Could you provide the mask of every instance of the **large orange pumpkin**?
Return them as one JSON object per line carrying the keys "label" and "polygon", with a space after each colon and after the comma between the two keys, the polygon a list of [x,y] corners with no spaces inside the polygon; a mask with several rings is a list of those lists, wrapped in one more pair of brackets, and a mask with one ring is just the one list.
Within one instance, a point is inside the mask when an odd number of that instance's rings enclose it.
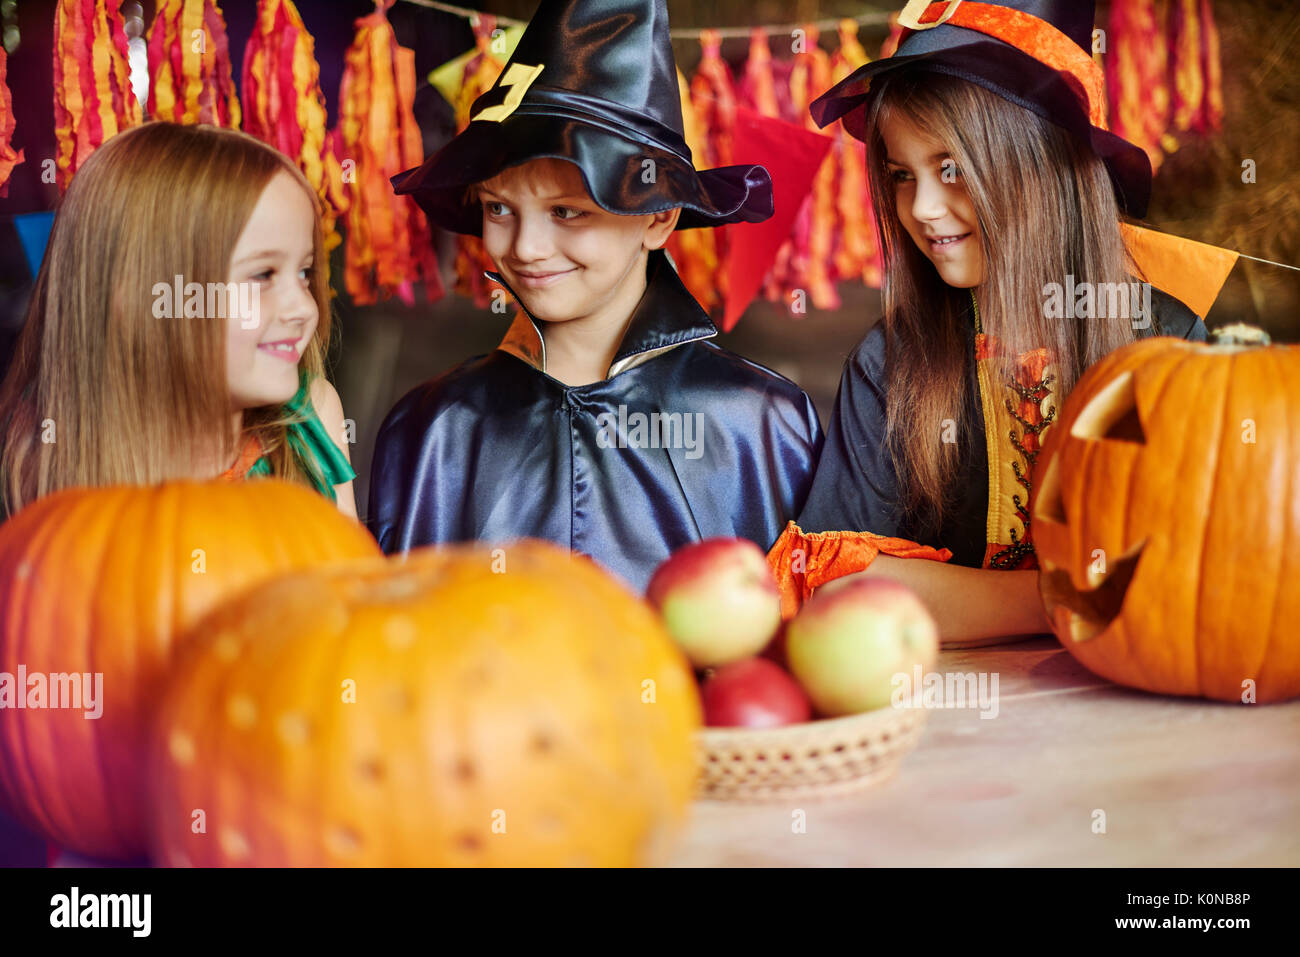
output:
{"label": "large orange pumpkin", "polygon": [[[380,550],[368,533],[318,494],[281,480],[237,484],[176,482],[157,486],[66,490],[35,501],[0,527],[0,679],[26,703],[39,702],[33,684],[46,685],[43,704],[50,705],[54,684],[62,684],[60,704],[77,703],[71,692],[95,694],[95,675],[100,673],[99,718],[87,718],[83,708],[20,708],[0,690],[0,802],[17,817],[61,846],[94,858],[131,861],[147,853],[143,756],[150,709],[160,693],[176,636],[226,596],[269,575],[334,559],[377,556]],[[53,675],[91,675],[81,683],[32,677]],[[17,687],[20,670],[28,687]]]}
{"label": "large orange pumpkin", "polygon": [[1090,368],[1070,395],[1036,465],[1032,518],[1043,598],[1061,644],[1089,669],[1113,681],[1156,692],[1237,701],[1277,701],[1300,695],[1300,429],[1300,347],[1194,343],[1156,337],[1119,349]]}
{"label": "large orange pumpkin", "polygon": [[693,733],[701,724],[700,705],[690,669],[649,607],[589,561],[548,544],[522,541],[497,552],[474,546],[415,550],[404,560],[352,563],[282,576],[223,606],[199,626],[205,634],[181,656],[159,713],[152,770],[154,862],[174,866],[479,866],[634,865],[661,862],[687,810],[695,776]]}

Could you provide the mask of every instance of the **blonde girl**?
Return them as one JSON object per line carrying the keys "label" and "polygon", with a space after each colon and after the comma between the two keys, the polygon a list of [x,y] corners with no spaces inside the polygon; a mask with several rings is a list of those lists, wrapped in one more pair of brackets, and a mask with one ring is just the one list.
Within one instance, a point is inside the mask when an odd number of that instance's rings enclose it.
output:
{"label": "blonde girl", "polygon": [[119,133],[100,146],[77,172],[59,206],[27,318],[0,393],[0,471],[6,513],[61,488],[200,479],[276,476],[318,489],[349,515],[356,515],[341,404],[323,371],[331,324],[320,203],[305,178],[287,157],[253,137],[228,129],[153,122]]}

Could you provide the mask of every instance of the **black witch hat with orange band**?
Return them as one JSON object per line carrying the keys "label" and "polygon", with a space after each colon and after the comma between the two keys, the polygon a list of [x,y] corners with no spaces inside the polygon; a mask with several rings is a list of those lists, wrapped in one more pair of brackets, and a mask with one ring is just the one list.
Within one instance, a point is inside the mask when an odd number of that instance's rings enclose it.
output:
{"label": "black witch hat with orange band", "polygon": [[897,20],[904,29],[894,55],[863,66],[811,103],[811,116],[823,127],[840,118],[853,136],[866,141],[864,109],[873,77],[908,64],[962,78],[983,87],[1065,129],[1087,142],[1107,164],[1121,209],[1137,219],[1145,215],[1151,191],[1152,169],[1146,152],[1105,128],[1103,76],[1090,54],[1095,6],[1094,0],[1008,0],[1004,2],[978,2],[974,0],[910,1]]}
{"label": "black witch hat with orange band", "polygon": [[467,187],[532,159],[548,157],[566,160],[577,166],[593,200],[609,212],[639,215],[681,207],[677,229],[742,222],[760,222],[773,215],[772,179],[762,165],[740,165],[700,171],[695,168],[684,135],[676,68],[670,41],[666,0],[542,0],[497,82],[473,103],[469,126],[421,165],[391,178],[396,194],[411,194],[435,223],[454,232],[479,235],[482,227],[482,209],[466,200]]}

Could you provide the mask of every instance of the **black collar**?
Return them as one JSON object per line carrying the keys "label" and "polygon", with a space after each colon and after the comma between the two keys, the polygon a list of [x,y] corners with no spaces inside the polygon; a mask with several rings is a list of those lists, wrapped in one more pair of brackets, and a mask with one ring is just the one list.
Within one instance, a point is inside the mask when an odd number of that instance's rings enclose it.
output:
{"label": "black collar", "polygon": [[[682,344],[716,336],[717,330],[704,309],[685,287],[664,250],[652,250],[647,259],[646,290],[636,308],[607,374],[609,378]],[[520,299],[497,272],[489,271],[484,275],[505,287],[520,306],[520,310],[498,348],[515,355],[545,373],[545,346],[539,321],[527,311]]]}

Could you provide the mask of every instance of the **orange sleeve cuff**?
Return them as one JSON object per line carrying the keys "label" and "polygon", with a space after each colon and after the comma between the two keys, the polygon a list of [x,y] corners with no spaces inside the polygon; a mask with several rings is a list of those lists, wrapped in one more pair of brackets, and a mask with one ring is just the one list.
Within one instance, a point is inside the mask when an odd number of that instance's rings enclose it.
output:
{"label": "orange sleeve cuff", "polygon": [[953,556],[948,548],[937,549],[907,540],[854,531],[804,532],[791,520],[767,555],[767,560],[781,591],[781,608],[783,620],[791,618],[818,587],[838,578],[866,569],[880,553],[902,558],[920,558],[946,562]]}

